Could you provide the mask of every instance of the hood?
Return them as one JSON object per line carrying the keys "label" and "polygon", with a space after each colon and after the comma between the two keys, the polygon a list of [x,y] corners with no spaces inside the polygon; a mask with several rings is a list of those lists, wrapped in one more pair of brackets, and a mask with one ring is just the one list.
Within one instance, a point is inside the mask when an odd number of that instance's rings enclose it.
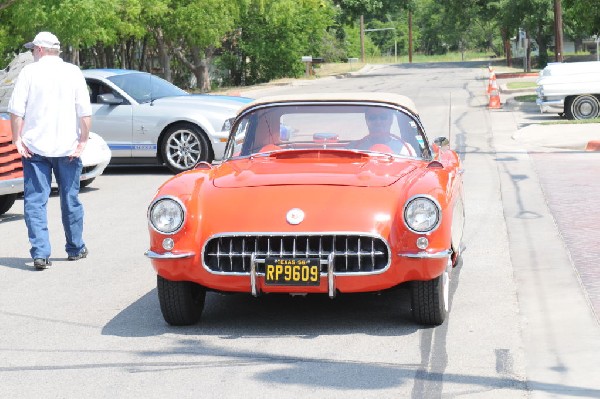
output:
{"label": "hood", "polygon": [[376,156],[362,153],[346,151],[337,151],[323,152],[311,151],[309,152],[286,152],[228,161],[216,168],[213,176],[214,186],[221,188],[231,188],[288,185],[288,186],[317,185],[349,186],[360,187],[383,187],[391,185],[401,178],[417,169],[416,163],[421,162],[410,159],[402,159],[386,155]]}
{"label": "hood", "polygon": [[243,97],[223,96],[201,95],[183,95],[185,96],[169,97],[165,97],[153,100],[153,105],[168,106],[181,108],[200,107],[205,110],[213,108],[221,110],[228,109],[233,113],[237,112],[243,105],[254,100]]}

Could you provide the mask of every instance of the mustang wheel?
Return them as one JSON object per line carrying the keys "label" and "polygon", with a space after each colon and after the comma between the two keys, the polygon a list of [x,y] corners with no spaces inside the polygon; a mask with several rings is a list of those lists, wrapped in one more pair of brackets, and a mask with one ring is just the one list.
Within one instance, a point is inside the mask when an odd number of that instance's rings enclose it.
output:
{"label": "mustang wheel", "polygon": [[172,126],[166,133],[161,148],[162,156],[163,160],[171,171],[178,173],[193,168],[199,161],[212,162],[213,156],[209,142],[205,134],[197,126],[187,123],[183,123]]}
{"label": "mustang wheel", "polygon": [[449,311],[449,286],[450,280],[451,260],[449,266],[441,276],[429,281],[413,281],[411,288],[413,317],[417,323],[427,325],[439,325],[443,323]]}
{"label": "mustang wheel", "polygon": [[16,200],[17,196],[17,194],[6,194],[8,195],[4,195],[0,196],[0,215],[1,215],[7,212],[12,206]]}
{"label": "mustang wheel", "polygon": [[592,119],[600,117],[600,100],[593,95],[580,95],[576,97],[570,97],[565,104],[565,113],[568,119]]}
{"label": "mustang wheel", "polygon": [[184,281],[171,281],[163,278],[157,275],[157,289],[161,311],[166,322],[172,325],[191,325],[197,323],[200,319],[204,307],[206,290],[205,288],[195,283]]}
{"label": "mustang wheel", "polygon": [[93,178],[89,179],[80,181],[80,188],[84,188],[89,186],[95,179],[96,178]]}

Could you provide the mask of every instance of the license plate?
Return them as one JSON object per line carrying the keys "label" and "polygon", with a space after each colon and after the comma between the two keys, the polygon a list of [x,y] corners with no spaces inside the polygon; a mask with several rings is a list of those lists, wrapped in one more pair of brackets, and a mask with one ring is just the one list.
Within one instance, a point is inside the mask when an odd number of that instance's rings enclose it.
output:
{"label": "license plate", "polygon": [[318,286],[320,283],[320,259],[297,258],[293,259],[271,258],[265,259],[265,283],[268,285],[282,285],[305,286]]}

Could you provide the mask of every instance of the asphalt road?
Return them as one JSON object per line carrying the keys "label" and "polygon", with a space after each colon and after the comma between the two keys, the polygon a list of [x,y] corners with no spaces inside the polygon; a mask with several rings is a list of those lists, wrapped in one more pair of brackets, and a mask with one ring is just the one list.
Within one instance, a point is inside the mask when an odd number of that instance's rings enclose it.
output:
{"label": "asphalt road", "polygon": [[[78,262],[66,262],[57,196],[49,200],[49,219],[53,250],[52,269],[37,273],[31,266],[21,200],[0,221],[0,398],[128,398],[132,397],[273,398],[435,398],[461,396],[477,398],[600,398],[600,382],[597,375],[600,346],[600,330],[588,292],[576,267],[576,252],[590,249],[565,231],[576,232],[590,214],[578,209],[579,219],[564,211],[574,203],[568,199],[568,175],[557,163],[573,163],[586,154],[549,149],[540,152],[513,139],[525,111],[487,109],[485,65],[440,64],[375,67],[343,79],[331,78],[280,87],[265,87],[244,93],[257,98],[269,94],[335,91],[390,91],[408,95],[416,102],[430,136],[446,135],[464,160],[467,222],[465,236],[467,248],[462,266],[451,277],[451,317],[438,328],[422,328],[411,321],[407,291],[328,298],[262,297],[208,295],[201,325],[176,329],[165,325],[158,306],[153,269],[143,253],[147,248],[146,208],[157,187],[170,176],[165,168],[111,168],[80,194],[86,210],[85,236],[91,256]],[[585,162],[592,171],[599,166],[598,158],[588,157]],[[560,199],[547,193],[562,191]]]}

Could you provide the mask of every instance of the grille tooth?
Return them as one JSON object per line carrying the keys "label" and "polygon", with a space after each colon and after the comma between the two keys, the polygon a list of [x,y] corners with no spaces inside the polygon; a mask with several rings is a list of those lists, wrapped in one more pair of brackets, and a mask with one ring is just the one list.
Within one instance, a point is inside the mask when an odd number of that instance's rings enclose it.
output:
{"label": "grille tooth", "polygon": [[263,260],[269,257],[294,258],[318,258],[322,261],[321,272],[326,273],[328,256],[333,253],[333,262],[335,273],[339,274],[350,273],[374,273],[384,270],[389,263],[389,249],[383,238],[366,235],[348,234],[327,234],[323,235],[313,234],[290,235],[284,234],[271,234],[269,235],[221,235],[213,237],[207,241],[203,254],[204,265],[212,272],[229,274],[249,274],[253,255],[258,261],[257,270],[262,273],[264,268]]}

